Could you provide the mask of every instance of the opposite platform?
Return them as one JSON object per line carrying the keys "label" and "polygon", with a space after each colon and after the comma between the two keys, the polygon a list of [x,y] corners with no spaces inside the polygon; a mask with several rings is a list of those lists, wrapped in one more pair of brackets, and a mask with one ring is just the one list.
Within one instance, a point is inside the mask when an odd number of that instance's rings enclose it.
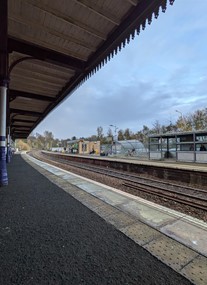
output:
{"label": "opposite platform", "polygon": [[[107,221],[115,226],[119,230],[165,263],[184,276],[185,276],[195,284],[206,285],[207,275],[207,224],[199,220],[134,196],[79,176],[58,168],[36,160],[28,156],[24,156],[25,159],[53,182],[80,201]],[[72,189],[71,184],[77,187]]]}
{"label": "opposite platform", "polygon": [[84,155],[73,155],[54,152],[41,151],[50,158],[61,159],[65,159],[70,161],[90,164],[103,167],[107,167],[112,168],[118,170],[124,170],[130,172],[134,172],[140,174],[149,175],[155,178],[171,180],[176,182],[187,183],[187,185],[201,187],[206,187],[207,183],[207,168],[206,164],[188,163],[180,163],[165,161],[150,161],[135,159],[131,159],[116,157],[105,157]]}
{"label": "opposite platform", "polygon": [[174,169],[187,170],[198,172],[202,172],[207,173],[207,163],[203,163],[185,162],[175,162],[177,161],[171,159],[159,160],[154,160],[144,159],[143,161],[142,157],[132,157],[112,156],[108,156],[88,155],[78,154],[78,155],[63,153],[54,152],[48,151],[44,151],[42,152],[49,153],[56,155],[69,156],[76,158],[85,158],[90,159],[103,160],[107,161],[107,160],[111,161],[111,160],[130,163],[133,164],[137,164],[145,166],[165,167]]}

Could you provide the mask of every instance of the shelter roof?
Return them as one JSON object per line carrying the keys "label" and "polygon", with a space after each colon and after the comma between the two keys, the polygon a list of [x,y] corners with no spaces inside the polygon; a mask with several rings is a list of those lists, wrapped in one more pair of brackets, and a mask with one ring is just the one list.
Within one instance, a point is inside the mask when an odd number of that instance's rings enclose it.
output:
{"label": "shelter roof", "polygon": [[175,132],[172,132],[160,134],[155,134],[147,136],[150,138],[170,138],[186,136],[196,134],[194,135],[206,136],[207,134],[207,130],[196,130],[194,131]]}
{"label": "shelter roof", "polygon": [[86,0],[49,0],[8,0],[8,36],[9,70],[10,81],[9,86],[9,94],[10,122],[12,138],[26,138],[45,117],[61,102],[69,96],[86,80],[105,64],[132,39],[148,24],[152,23],[152,18],[157,18],[160,10],[165,12],[167,3],[173,4],[174,0],[98,0],[94,1]]}

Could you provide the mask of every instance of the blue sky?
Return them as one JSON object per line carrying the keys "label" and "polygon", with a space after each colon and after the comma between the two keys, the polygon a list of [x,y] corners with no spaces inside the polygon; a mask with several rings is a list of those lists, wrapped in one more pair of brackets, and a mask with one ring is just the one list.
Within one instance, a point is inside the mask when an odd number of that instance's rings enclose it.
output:
{"label": "blue sky", "polygon": [[156,120],[163,124],[169,124],[170,121],[175,122],[180,114],[175,109],[185,115],[199,109],[207,107],[206,101],[207,89],[207,22],[206,18],[207,0],[192,0],[175,0],[174,5],[168,7],[165,13],[160,12],[158,19],[153,19],[152,23],[124,48],[117,55],[50,114],[34,131],[43,134],[44,130],[52,131],[55,137],[61,139],[75,137],[86,137],[95,134],[98,126],[102,126],[106,135],[110,124],[116,125],[120,130],[128,128],[134,132],[141,130],[143,125],[151,127]]}

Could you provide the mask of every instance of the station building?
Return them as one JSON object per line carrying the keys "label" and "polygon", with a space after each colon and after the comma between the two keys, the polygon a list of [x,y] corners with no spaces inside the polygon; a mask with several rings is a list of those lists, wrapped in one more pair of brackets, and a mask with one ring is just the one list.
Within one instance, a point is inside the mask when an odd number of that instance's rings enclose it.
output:
{"label": "station building", "polygon": [[67,147],[66,151],[69,153],[76,154],[100,154],[100,141],[86,141],[82,139],[77,139],[79,140],[72,140],[67,142]]}

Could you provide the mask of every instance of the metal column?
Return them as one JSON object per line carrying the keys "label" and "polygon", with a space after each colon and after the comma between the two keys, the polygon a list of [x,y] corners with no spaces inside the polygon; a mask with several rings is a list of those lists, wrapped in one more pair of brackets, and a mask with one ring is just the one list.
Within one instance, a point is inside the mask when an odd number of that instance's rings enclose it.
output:
{"label": "metal column", "polygon": [[0,186],[4,186],[8,184],[8,180],[6,164],[6,125],[7,101],[7,97],[8,75],[8,53],[7,49],[8,35],[8,1],[6,0],[1,0],[0,3],[0,59]]}
{"label": "metal column", "polygon": [[4,86],[0,86],[0,186],[3,186],[8,184],[7,170],[6,167],[6,96],[7,88]]}
{"label": "metal column", "polygon": [[7,127],[7,150],[6,157],[6,161],[8,164],[11,160],[11,144],[10,146],[11,142],[10,144],[11,140],[10,135],[10,127]]}

